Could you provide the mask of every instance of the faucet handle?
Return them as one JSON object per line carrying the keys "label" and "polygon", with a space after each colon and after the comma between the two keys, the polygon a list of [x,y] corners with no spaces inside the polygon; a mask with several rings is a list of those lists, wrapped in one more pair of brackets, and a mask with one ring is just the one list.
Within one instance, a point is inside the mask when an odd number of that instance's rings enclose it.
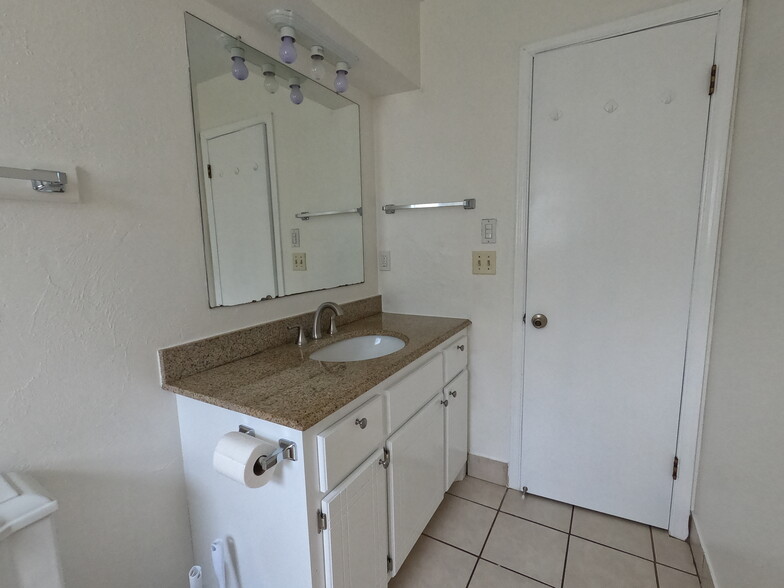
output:
{"label": "faucet handle", "polygon": [[297,333],[296,344],[299,346],[304,346],[307,341],[304,328],[300,325],[293,326],[288,326],[288,330],[298,329]]}
{"label": "faucet handle", "polygon": [[330,322],[329,335],[333,335],[337,333],[336,317],[334,314],[330,317]]}

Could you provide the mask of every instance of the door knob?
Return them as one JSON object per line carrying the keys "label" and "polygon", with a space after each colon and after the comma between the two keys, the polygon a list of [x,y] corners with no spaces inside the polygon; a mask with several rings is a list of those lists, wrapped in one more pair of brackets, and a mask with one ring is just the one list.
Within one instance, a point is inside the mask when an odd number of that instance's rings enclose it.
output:
{"label": "door knob", "polygon": [[535,328],[539,329],[543,328],[547,325],[548,321],[547,317],[543,314],[534,314],[531,319],[531,323]]}

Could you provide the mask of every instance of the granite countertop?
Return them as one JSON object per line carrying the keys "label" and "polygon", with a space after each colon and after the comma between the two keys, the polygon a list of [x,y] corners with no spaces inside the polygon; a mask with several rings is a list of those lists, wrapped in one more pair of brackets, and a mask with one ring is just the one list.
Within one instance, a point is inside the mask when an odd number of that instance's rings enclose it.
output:
{"label": "granite countertop", "polygon": [[[468,319],[420,316],[386,313],[379,313],[341,326],[338,333],[299,347],[293,343],[267,349],[253,355],[163,384],[164,389],[211,404],[299,430],[308,429],[470,325]],[[355,362],[322,362],[309,359],[311,352],[343,339],[370,334],[392,335],[404,340],[406,347],[385,357]]]}

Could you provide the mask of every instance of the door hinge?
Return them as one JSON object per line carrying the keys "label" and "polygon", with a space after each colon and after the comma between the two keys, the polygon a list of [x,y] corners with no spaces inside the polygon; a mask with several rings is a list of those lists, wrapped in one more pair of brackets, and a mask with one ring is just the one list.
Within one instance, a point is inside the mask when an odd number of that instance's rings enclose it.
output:
{"label": "door hinge", "polygon": [[679,464],[679,459],[676,455],[676,457],[674,457],[672,475],[673,480],[677,480],[678,476]]}
{"label": "door hinge", "polygon": [[317,525],[318,533],[327,530],[327,518],[326,514],[319,509],[317,512]]}
{"label": "door hinge", "polygon": [[709,96],[712,96],[715,92],[717,80],[717,65],[715,64],[711,67],[710,77],[709,92]]}
{"label": "door hinge", "polygon": [[385,469],[389,467],[391,460],[391,458],[389,450],[385,447],[383,449],[383,456],[379,461],[378,463]]}
{"label": "door hinge", "polygon": [[208,164],[207,167],[207,174],[209,179],[212,179],[212,169],[211,164]]}
{"label": "door hinge", "polygon": [[388,572],[392,572],[394,568],[392,558],[389,556],[387,556],[387,570]]}

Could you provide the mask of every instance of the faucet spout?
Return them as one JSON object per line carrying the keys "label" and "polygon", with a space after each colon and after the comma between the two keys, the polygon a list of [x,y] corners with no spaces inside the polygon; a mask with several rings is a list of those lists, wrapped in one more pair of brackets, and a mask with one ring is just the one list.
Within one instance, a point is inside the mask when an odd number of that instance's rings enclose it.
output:
{"label": "faucet spout", "polygon": [[[342,316],[344,313],[343,309],[337,304],[333,302],[325,302],[318,307],[314,315],[314,319],[312,333],[313,340],[322,338],[321,321],[322,314],[324,310],[329,309],[333,311],[336,316]],[[330,325],[330,334],[334,334],[338,331],[335,325],[335,319],[333,315]]]}

